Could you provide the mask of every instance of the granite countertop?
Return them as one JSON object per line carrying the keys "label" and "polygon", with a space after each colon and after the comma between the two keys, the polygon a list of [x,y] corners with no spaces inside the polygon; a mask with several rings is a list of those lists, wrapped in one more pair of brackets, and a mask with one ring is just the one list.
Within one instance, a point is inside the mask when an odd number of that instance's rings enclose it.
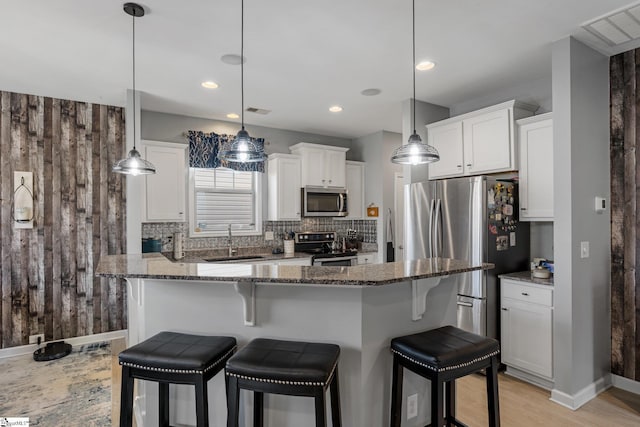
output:
{"label": "granite countertop", "polygon": [[410,280],[444,276],[470,271],[492,269],[495,265],[486,263],[472,266],[466,261],[439,258],[376,264],[368,264],[353,266],[297,266],[266,264],[253,265],[248,263],[208,263],[172,262],[159,253],[127,255],[109,255],[101,257],[96,270],[96,277],[141,278],[230,282],[283,283],[324,285],[373,286],[390,284]]}
{"label": "granite countertop", "polygon": [[518,272],[503,274],[499,275],[500,278],[522,281],[530,283],[538,284],[539,285],[554,286],[553,273],[548,279],[544,279],[533,277],[530,271],[524,271],[522,272]]}

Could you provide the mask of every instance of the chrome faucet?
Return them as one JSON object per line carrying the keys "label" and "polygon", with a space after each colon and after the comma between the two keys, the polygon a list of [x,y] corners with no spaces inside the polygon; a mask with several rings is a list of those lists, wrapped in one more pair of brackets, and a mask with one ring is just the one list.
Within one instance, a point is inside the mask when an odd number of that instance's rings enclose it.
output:
{"label": "chrome faucet", "polygon": [[232,247],[232,225],[231,222],[228,226],[228,256],[231,257],[237,254],[237,250],[234,250]]}

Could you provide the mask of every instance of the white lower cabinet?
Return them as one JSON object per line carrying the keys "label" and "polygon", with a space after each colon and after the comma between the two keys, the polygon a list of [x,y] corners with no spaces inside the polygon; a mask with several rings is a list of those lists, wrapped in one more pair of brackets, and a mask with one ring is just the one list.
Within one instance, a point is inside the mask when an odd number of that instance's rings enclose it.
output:
{"label": "white lower cabinet", "polygon": [[501,360],[507,367],[507,372],[528,381],[548,388],[552,385],[553,377],[553,288],[547,285],[538,285],[522,281],[510,280],[502,278],[501,283]]}

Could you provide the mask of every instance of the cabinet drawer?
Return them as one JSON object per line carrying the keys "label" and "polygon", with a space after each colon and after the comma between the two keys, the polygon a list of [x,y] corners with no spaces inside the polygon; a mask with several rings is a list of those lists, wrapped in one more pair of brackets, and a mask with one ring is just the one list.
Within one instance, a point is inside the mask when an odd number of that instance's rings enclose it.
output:
{"label": "cabinet drawer", "polygon": [[510,281],[510,282],[502,282],[502,297],[548,306],[553,306],[553,300],[552,289],[543,289]]}

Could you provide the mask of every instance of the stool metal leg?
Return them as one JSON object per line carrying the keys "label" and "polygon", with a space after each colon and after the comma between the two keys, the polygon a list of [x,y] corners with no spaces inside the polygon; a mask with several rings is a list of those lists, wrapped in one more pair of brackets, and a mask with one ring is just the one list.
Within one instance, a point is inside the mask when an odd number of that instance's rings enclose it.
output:
{"label": "stool metal leg", "polygon": [[338,372],[338,368],[336,367],[333,378],[330,384],[331,412],[332,410],[332,427],[341,427],[341,411],[340,402],[339,387]]}
{"label": "stool metal leg", "polygon": [[440,379],[436,373],[431,379],[431,427],[441,427],[443,419],[443,401],[444,396],[443,383]]}
{"label": "stool metal leg", "polygon": [[227,427],[238,427],[239,408],[239,404],[240,390],[238,384],[238,379],[232,376],[228,376],[228,385],[229,391],[227,394],[227,408],[228,412],[227,423]]}
{"label": "stool metal leg", "polygon": [[491,365],[486,370],[486,381],[488,401],[489,427],[500,427],[499,397],[498,394],[498,380],[497,376],[498,366],[497,356],[493,356],[491,359]]}
{"label": "stool metal leg", "polygon": [[120,417],[120,427],[132,427],[133,405],[133,399],[134,379],[131,375],[130,368],[122,365],[121,390]]}
{"label": "stool metal leg", "polygon": [[254,427],[263,427],[264,423],[264,393],[262,392],[254,391]]}
{"label": "stool metal leg", "polygon": [[402,393],[403,373],[403,368],[400,364],[397,356],[394,353],[393,360],[392,387],[391,402],[390,427],[400,427],[401,423]]}
{"label": "stool metal leg", "polygon": [[322,387],[317,387],[315,391],[315,397],[314,395],[315,403],[315,411],[316,427],[327,427],[326,420],[326,412],[325,389]]}
{"label": "stool metal leg", "polygon": [[208,416],[208,396],[207,383],[201,374],[195,383],[196,405],[196,411],[197,427],[208,427],[209,423]]}
{"label": "stool metal leg", "polygon": [[170,427],[169,418],[169,383],[158,382],[159,392],[159,427]]}

